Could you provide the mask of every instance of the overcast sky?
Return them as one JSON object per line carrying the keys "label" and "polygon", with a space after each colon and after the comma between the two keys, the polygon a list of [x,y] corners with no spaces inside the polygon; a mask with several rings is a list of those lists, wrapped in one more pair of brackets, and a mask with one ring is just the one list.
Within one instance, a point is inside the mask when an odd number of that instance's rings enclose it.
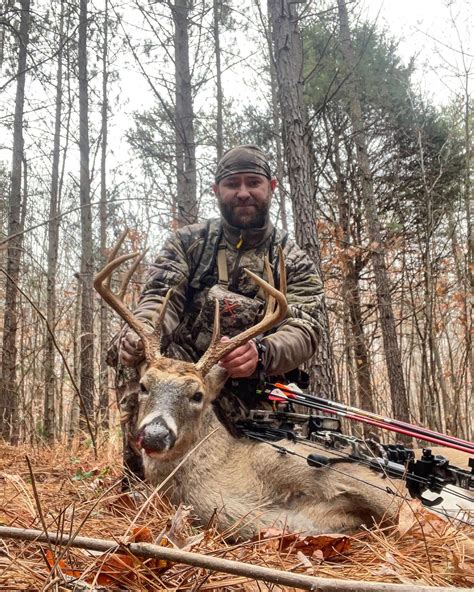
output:
{"label": "overcast sky", "polygon": [[465,64],[474,75],[474,50],[472,41],[473,19],[473,2],[465,0],[363,0],[363,8],[371,20],[378,18],[378,22],[400,40],[400,54],[407,62],[411,56],[415,56],[418,69],[415,78],[424,92],[431,96],[437,103],[446,104],[452,97],[451,92],[460,88],[460,81],[453,75],[454,71],[463,71],[461,47],[465,53]]}

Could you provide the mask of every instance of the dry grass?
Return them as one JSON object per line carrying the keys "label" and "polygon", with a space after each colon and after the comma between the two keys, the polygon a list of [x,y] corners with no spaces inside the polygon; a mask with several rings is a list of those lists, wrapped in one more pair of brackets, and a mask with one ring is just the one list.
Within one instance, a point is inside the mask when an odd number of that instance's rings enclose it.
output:
{"label": "dry grass", "polygon": [[[269,531],[261,540],[232,545],[225,542],[212,528],[199,533],[191,526],[185,511],[177,511],[157,496],[139,515],[140,503],[120,494],[121,456],[117,446],[108,443],[101,446],[99,460],[95,460],[91,449],[84,446],[57,445],[54,449],[0,446],[0,521],[5,526],[43,529],[25,456],[31,460],[40,505],[48,531],[74,533],[101,539],[130,540],[157,539],[177,542],[180,547],[259,565],[325,577],[424,585],[474,587],[474,528],[456,528],[411,504],[405,504],[398,527],[370,530],[350,539],[338,538],[332,546],[315,536],[304,539]],[[155,560],[140,561],[123,555],[112,558],[75,549],[65,550],[58,547],[48,550],[48,544],[1,540],[0,569],[0,590],[41,590],[92,589],[85,587],[66,587],[67,580],[81,579],[97,590],[270,590],[281,590],[278,586],[246,581],[242,577],[213,573],[179,564],[165,566]],[[133,527],[144,527],[138,537]],[[51,568],[60,559],[60,568]]]}

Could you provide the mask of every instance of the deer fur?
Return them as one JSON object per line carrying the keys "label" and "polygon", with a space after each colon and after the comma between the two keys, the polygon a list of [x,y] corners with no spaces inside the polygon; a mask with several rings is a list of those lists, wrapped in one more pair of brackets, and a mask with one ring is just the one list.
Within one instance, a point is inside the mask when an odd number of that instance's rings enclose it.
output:
{"label": "deer fur", "polygon": [[[157,486],[172,473],[188,451],[209,436],[180,467],[168,483],[168,494],[172,501],[192,506],[195,514],[204,526],[215,516],[218,530],[247,538],[256,534],[260,529],[272,526],[305,533],[350,532],[367,525],[393,519],[397,512],[400,499],[384,491],[387,485],[394,489],[392,483],[357,463],[339,463],[332,467],[311,468],[303,458],[280,453],[267,444],[232,437],[218,421],[211,405],[227,376],[217,365],[204,378],[191,363],[161,358],[143,372],[141,382],[143,392],[139,397],[137,443],[142,450],[146,481]],[[307,457],[308,447],[285,441],[286,447]],[[204,394],[201,403],[191,400],[195,392]],[[375,483],[380,490],[369,484]]]}

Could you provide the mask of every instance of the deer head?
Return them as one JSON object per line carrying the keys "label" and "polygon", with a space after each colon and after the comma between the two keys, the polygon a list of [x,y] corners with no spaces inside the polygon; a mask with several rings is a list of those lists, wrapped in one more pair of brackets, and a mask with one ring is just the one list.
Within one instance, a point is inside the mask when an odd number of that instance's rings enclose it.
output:
{"label": "deer head", "polygon": [[137,445],[149,456],[165,461],[178,459],[189,449],[199,433],[203,417],[210,404],[218,395],[228,375],[216,363],[232,351],[258,335],[264,333],[284,319],[287,315],[286,278],[283,256],[281,250],[279,254],[280,282],[280,291],[273,284],[273,277],[268,260],[265,261],[267,282],[250,271],[245,270],[255,283],[264,289],[266,296],[266,307],[264,316],[260,322],[227,341],[221,341],[219,304],[216,300],[213,334],[210,345],[199,361],[193,363],[164,357],[161,353],[161,327],[171,295],[171,289],[167,294],[153,324],[154,328],[138,319],[123,303],[123,287],[118,297],[110,288],[110,278],[113,271],[126,261],[138,257],[138,252],[113,258],[95,277],[94,286],[101,296],[138,335],[144,344],[145,360],[139,370],[140,377],[139,416],[137,431]]}

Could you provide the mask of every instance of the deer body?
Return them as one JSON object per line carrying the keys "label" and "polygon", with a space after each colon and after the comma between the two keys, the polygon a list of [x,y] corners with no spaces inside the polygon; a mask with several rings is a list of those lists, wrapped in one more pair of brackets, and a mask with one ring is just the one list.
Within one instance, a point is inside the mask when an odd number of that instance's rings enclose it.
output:
{"label": "deer body", "polygon": [[[333,467],[310,467],[303,458],[281,453],[266,444],[232,437],[218,421],[210,404],[219,391],[219,383],[224,377],[217,366],[204,382],[191,364],[162,358],[154,368],[146,370],[142,378],[149,394],[142,396],[139,409],[138,442],[142,449],[146,480],[155,485],[162,483],[176,468],[186,453],[198,443],[202,442],[166,484],[171,501],[192,506],[202,524],[207,524],[214,515],[220,531],[237,533],[245,538],[255,535],[259,529],[272,526],[305,533],[339,532],[353,531],[364,523],[370,526],[376,521],[392,518],[398,506],[396,497],[384,491],[384,481],[370,470],[354,463],[341,463]],[[285,443],[285,447],[306,457],[309,449],[297,443]],[[201,403],[193,402],[191,397],[196,391],[205,394]],[[379,490],[369,484],[379,480]]]}

